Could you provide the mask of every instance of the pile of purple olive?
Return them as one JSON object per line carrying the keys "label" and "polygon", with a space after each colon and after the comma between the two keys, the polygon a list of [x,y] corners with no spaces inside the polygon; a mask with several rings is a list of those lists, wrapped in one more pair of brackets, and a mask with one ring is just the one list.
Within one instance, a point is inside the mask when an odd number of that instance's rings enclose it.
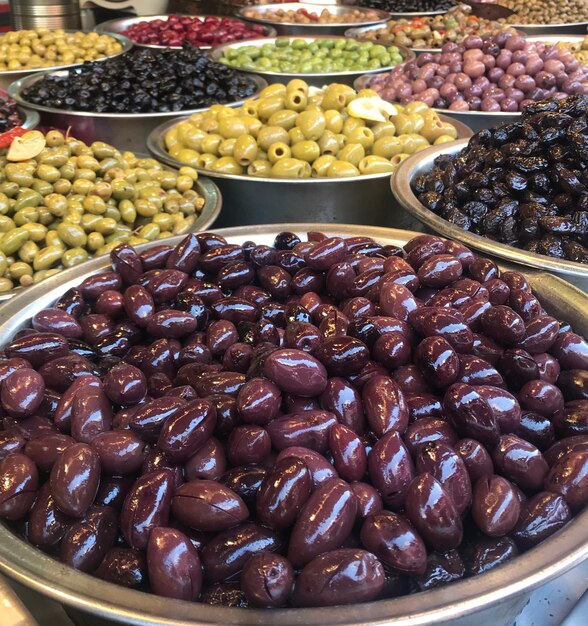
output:
{"label": "pile of purple olive", "polygon": [[6,345],[1,363],[0,512],[31,543],[73,567],[111,582],[173,598],[234,606],[321,606],[360,602],[406,594],[488,571],[555,533],[588,501],[588,342],[545,311],[520,272],[500,270],[461,245],[429,234],[416,237],[400,248],[360,236],[345,239],[312,232],[307,241],[283,231],[272,247],[248,242],[237,246],[212,233],[189,234],[178,246],[154,245],[139,254],[125,243],[112,251],[112,270],[92,275],[32,318],[32,327],[19,331]]}
{"label": "pile of purple olive", "polygon": [[522,111],[527,104],[550,98],[562,98],[567,95],[588,94],[588,67],[582,67],[571,51],[541,42],[529,42],[520,34],[515,31],[503,31],[485,39],[476,35],[469,36],[460,43],[450,42],[443,45],[440,53],[423,53],[414,60],[395,67],[388,73],[375,75],[369,79],[366,85],[378,92],[383,99],[404,104],[414,101],[422,101],[432,107],[454,111],[513,112]]}
{"label": "pile of purple olive", "polygon": [[468,146],[457,155],[440,155],[430,171],[414,179],[412,187],[421,203],[456,226],[504,243],[549,256],[588,264],[588,96],[571,96],[561,100],[552,100],[528,105],[519,121],[480,131],[470,139]]}

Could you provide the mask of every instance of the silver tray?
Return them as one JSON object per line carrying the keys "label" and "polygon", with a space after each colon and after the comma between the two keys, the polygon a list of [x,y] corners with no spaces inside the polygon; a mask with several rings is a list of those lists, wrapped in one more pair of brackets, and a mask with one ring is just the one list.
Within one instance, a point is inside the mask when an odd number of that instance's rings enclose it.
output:
{"label": "silver tray", "polygon": [[[240,71],[263,77],[269,84],[284,83],[296,78],[302,79],[310,85],[320,87],[334,82],[351,85],[361,76],[384,72],[395,66],[391,66],[365,71],[350,71],[326,73],[287,73],[266,71],[255,69],[249,69],[230,66]],[[274,43],[277,38],[260,38],[246,41],[224,44],[214,47],[209,53],[212,59],[218,61],[227,48],[239,48],[245,46],[255,46],[260,47],[267,43]],[[415,58],[414,52],[402,46],[397,46],[403,56],[405,62]],[[342,39],[342,37],[330,36],[316,36],[310,37],[295,37],[310,42],[320,39]]]}
{"label": "silver tray", "polygon": [[[196,168],[200,174],[213,178],[221,190],[224,203],[223,211],[218,223],[222,225],[293,222],[312,220],[319,222],[355,223],[397,226],[398,208],[393,204],[389,186],[390,173],[335,179],[320,178],[298,179],[279,179],[217,173],[212,171]],[[164,146],[164,138],[167,131],[182,120],[169,120],[152,131],[147,140],[148,149],[156,159],[178,169],[184,164],[169,155]],[[461,139],[471,137],[473,133],[466,125],[441,115],[442,120],[454,124]]]}
{"label": "silver tray", "polygon": [[487,254],[523,265],[560,274],[581,284],[584,288],[588,287],[588,265],[554,258],[507,245],[459,228],[434,213],[421,204],[412,190],[411,183],[415,177],[428,171],[433,167],[434,159],[443,154],[455,155],[468,145],[468,140],[460,140],[440,146],[434,146],[410,157],[400,164],[391,179],[392,193],[403,208],[434,231],[442,235],[462,242],[472,248]]}
{"label": "silver tray", "polygon": [[[9,94],[23,107],[40,113],[43,125],[64,129],[71,128],[71,133],[88,144],[97,139],[113,145],[119,149],[140,152],[144,151],[146,138],[150,131],[167,119],[176,118],[180,115],[201,112],[209,107],[177,112],[153,113],[103,113],[63,110],[30,103],[22,97],[22,91],[48,75],[61,76],[67,75],[67,70],[56,72],[42,72],[28,76],[13,83],[9,89]],[[250,97],[255,98],[268,83],[260,76],[248,75],[257,88]],[[241,106],[244,100],[225,104],[229,106]]]}
{"label": "silver tray", "polygon": [[[452,118],[452,121],[460,121],[476,132],[482,129],[493,127],[505,123],[515,121],[520,118],[521,112],[494,112],[494,113],[478,111],[456,111],[434,108],[436,112]],[[368,84],[375,74],[365,74],[354,81],[353,85],[356,90],[360,90],[368,87]]]}
{"label": "silver tray", "polygon": [[[101,23],[96,26],[94,30],[102,34],[118,34],[122,35],[131,25],[142,22],[149,22],[157,20],[166,20],[170,17],[169,13],[165,15],[158,15],[138,17],[128,17],[112,19]],[[152,44],[146,44],[135,42],[131,40],[133,45],[140,47],[156,49],[163,49],[168,48],[177,49],[181,49],[181,46],[167,46]],[[277,34],[277,31],[271,27],[264,26],[265,30],[265,36],[271,37]],[[194,18],[197,17],[203,19],[207,15],[187,15],[186,17]],[[200,46],[200,49],[207,50],[213,46]]]}
{"label": "silver tray", "polygon": [[[50,72],[60,70],[64,70],[69,68],[80,67],[81,63],[52,66],[49,67],[36,69],[25,69],[5,71],[0,71],[0,88],[7,90],[12,83],[16,81],[39,72]],[[127,38],[119,34],[109,33],[113,38],[118,40],[122,46],[122,50],[114,55],[102,57],[94,61],[100,62],[110,58],[114,58],[129,51],[133,47],[133,43]],[[87,32],[79,30],[66,30],[65,32],[75,33],[76,32]]]}
{"label": "silver tray", "polygon": [[[373,602],[340,607],[268,610],[227,608],[164,598],[114,585],[67,567],[23,541],[4,525],[0,525],[0,570],[21,583],[45,595],[86,612],[129,625],[143,626],[161,624],[172,626],[226,625],[287,626],[351,625],[356,626],[433,626],[445,625],[460,626],[510,626],[528,600],[532,590],[558,577],[588,557],[587,525],[588,509],[537,547],[489,572],[422,593]],[[98,258],[50,278],[4,304],[0,309],[0,335],[6,343],[38,311],[49,306],[68,289],[78,285],[87,277],[110,266],[107,258]],[[385,244],[404,245],[416,232],[348,225],[329,226],[324,224],[281,224],[277,226],[254,226],[215,231],[234,243],[253,240],[260,244],[271,244],[279,231],[292,230],[298,233],[320,230],[332,235],[350,236],[367,235]],[[588,335],[588,296],[564,281],[547,273],[529,271],[526,275],[530,285],[549,312],[557,318],[571,322],[577,332]],[[181,236],[168,241],[177,244]],[[145,244],[138,249],[145,249],[154,244]]]}
{"label": "silver tray", "polygon": [[[245,6],[235,14],[241,19],[259,24],[273,27],[279,35],[288,35],[292,36],[305,35],[311,36],[316,34],[329,35],[344,35],[347,29],[353,26],[381,25],[390,19],[390,14],[384,11],[365,7],[336,5],[332,6],[319,5],[311,3],[277,3],[261,5]],[[381,17],[377,20],[367,20],[363,22],[333,23],[334,24],[320,23],[301,24],[293,22],[278,22],[264,18],[265,13],[279,9],[296,11],[302,9],[320,14],[323,9],[327,9],[331,14],[343,15],[353,10],[364,13],[375,12]],[[254,11],[258,14],[255,18],[245,16],[246,11]]]}

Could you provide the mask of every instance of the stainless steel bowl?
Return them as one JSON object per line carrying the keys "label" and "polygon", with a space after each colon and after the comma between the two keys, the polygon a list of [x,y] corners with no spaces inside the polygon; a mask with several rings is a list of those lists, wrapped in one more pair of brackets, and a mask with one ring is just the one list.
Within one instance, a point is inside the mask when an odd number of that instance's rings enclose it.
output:
{"label": "stainless steel bowl", "polygon": [[[235,69],[263,77],[269,84],[280,83],[286,83],[295,78],[302,79],[310,85],[320,87],[333,82],[352,85],[356,79],[363,75],[369,75],[389,70],[394,66],[387,67],[369,71],[350,71],[326,73],[307,73],[303,74],[293,73],[271,72],[255,69],[240,68],[235,66]],[[267,43],[274,43],[277,38],[262,38],[220,45],[213,48],[208,54],[218,62],[225,50],[229,48],[239,48],[245,46],[255,46],[260,47]],[[415,54],[407,48],[397,45],[406,62],[415,58]],[[311,37],[296,37],[307,42],[312,42],[319,39],[342,39],[342,37],[328,36],[315,36]]]}
{"label": "stainless steel bowl", "polygon": [[[12,83],[39,72],[50,72],[60,70],[64,70],[69,68],[78,67],[83,64],[77,63],[76,64],[60,65],[37,69],[28,69],[5,71],[0,71],[0,88],[8,90]],[[118,53],[107,57],[103,57],[95,60],[98,62],[121,55],[127,52],[133,47],[133,43],[127,38],[119,34],[108,33],[122,44],[122,50]],[[82,32],[78,30],[68,30],[65,32]]]}
{"label": "stainless steel bowl", "polygon": [[[84,141],[90,143],[98,139],[115,146],[121,150],[144,151],[146,138],[151,131],[165,120],[175,118],[179,115],[197,113],[205,110],[209,107],[178,112],[154,113],[103,113],[63,110],[30,103],[23,98],[22,94],[23,90],[50,74],[56,76],[67,76],[67,71],[46,73],[37,73],[17,81],[10,86],[9,93],[21,106],[40,112],[43,125],[63,129],[71,128],[71,134]],[[268,84],[263,78],[253,75],[249,75],[257,89],[251,97],[255,97]],[[245,101],[241,100],[233,103],[225,103],[229,106],[240,106]]]}
{"label": "stainless steel bowl", "polygon": [[514,28],[523,32],[530,36],[543,35],[570,34],[586,34],[588,27],[588,21],[584,21],[580,22],[555,24],[506,24],[510,27]]}
{"label": "stainless steel bowl", "polygon": [[402,207],[432,230],[446,237],[458,240],[470,247],[496,257],[534,268],[545,270],[563,275],[585,289],[588,288],[588,265],[554,258],[507,245],[459,228],[434,213],[421,204],[412,190],[411,184],[415,177],[432,169],[435,158],[443,154],[455,155],[468,145],[468,140],[462,140],[429,148],[410,157],[400,164],[391,179],[392,194]]}
{"label": "stainless steel bowl", "polygon": [[[224,206],[218,225],[225,226],[241,224],[296,222],[310,220],[327,223],[355,223],[398,226],[398,207],[394,205],[389,186],[390,173],[335,179],[318,178],[302,179],[280,179],[224,174],[197,168],[200,174],[213,178],[221,190]],[[184,164],[169,155],[165,148],[164,137],[168,130],[181,121],[176,119],[168,121],[152,131],[147,140],[148,150],[160,161],[177,168]],[[466,126],[442,116],[443,121],[454,123],[460,138],[472,137],[473,132]]]}
{"label": "stainless steel bowl", "polygon": [[24,108],[20,106],[17,106],[17,109],[20,115],[23,120],[22,127],[28,130],[33,130],[39,125],[40,121],[40,116],[38,112],[31,109]]}
{"label": "stainless steel bowl", "polygon": [[[222,204],[222,197],[218,186],[209,178],[205,176],[199,176],[194,188],[204,200],[204,204],[190,232],[198,232],[208,230],[217,220],[221,212]],[[25,291],[24,287],[16,287],[15,289],[5,292],[0,292],[0,302],[4,302]],[[165,163],[167,169],[175,169]],[[168,241],[168,239],[163,240],[158,240],[159,243]]]}
{"label": "stainless steel bowl", "polygon": [[[271,25],[279,35],[299,36],[328,35],[344,35],[349,28],[353,26],[381,25],[390,19],[390,14],[384,11],[356,6],[323,6],[310,3],[279,3],[244,7],[237,12],[237,16],[244,20],[264,25]],[[363,13],[376,12],[379,16],[378,20],[366,20],[362,22],[334,23],[318,23],[302,24],[291,22],[277,22],[264,17],[267,12],[279,10],[290,10],[295,11],[302,9],[320,14],[323,9],[327,9],[331,14],[343,15],[353,10]],[[256,17],[249,17],[244,14],[252,11],[256,13]]]}
{"label": "stainless steel bowl", "polygon": [[[588,557],[588,509],[561,530],[535,548],[489,572],[422,593],[368,603],[340,607],[268,610],[231,608],[174,600],[116,586],[65,566],[22,540],[5,526],[0,525],[0,570],[20,582],[58,601],[95,615],[129,625],[143,626],[163,624],[171,626],[231,625],[284,626],[322,626],[326,624],[342,626],[449,626],[510,626],[526,603],[532,590],[561,575]],[[49,306],[69,288],[79,285],[83,279],[110,266],[106,257],[88,262],[50,278],[3,305],[0,311],[0,335],[4,344],[40,310]],[[329,234],[345,236],[366,235],[386,244],[402,245],[416,234],[408,231],[350,225],[300,224],[282,224],[278,226],[256,226],[216,231],[233,244],[253,240],[260,244],[271,244],[279,231],[288,230],[300,233],[319,230]],[[588,334],[588,296],[559,278],[545,273],[529,271],[526,279],[551,315],[569,321],[578,333]]]}
{"label": "stainless steel bowl", "polygon": [[[154,16],[132,17],[127,17],[114,19],[98,24],[94,30],[102,34],[119,34],[124,35],[127,29],[134,24],[142,22],[149,22],[157,20],[166,20],[171,16],[167,15],[152,15]],[[137,47],[142,47],[156,49],[163,49],[168,48],[177,49],[181,49],[181,46],[167,46],[151,44],[145,44],[134,42],[131,42]],[[265,31],[264,35],[268,37],[276,36],[277,32],[276,29],[269,26],[264,26]],[[203,15],[187,15],[186,17],[203,19],[209,16]],[[213,46],[199,46],[203,50],[208,50]]]}
{"label": "stainless steel bowl", "polygon": [[[460,121],[476,132],[482,129],[493,127],[501,124],[514,121],[520,118],[521,112],[510,113],[506,112],[497,112],[493,113],[478,111],[453,111],[446,109],[438,109],[434,109],[438,113],[450,117],[452,122],[456,121]],[[353,85],[356,90],[367,88],[371,79],[373,78],[375,74],[365,74],[354,81]]]}

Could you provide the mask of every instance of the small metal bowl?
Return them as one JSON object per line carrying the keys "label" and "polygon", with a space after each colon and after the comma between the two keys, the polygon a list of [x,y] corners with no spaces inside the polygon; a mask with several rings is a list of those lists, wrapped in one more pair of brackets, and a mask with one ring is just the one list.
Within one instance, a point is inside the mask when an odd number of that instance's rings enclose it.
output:
{"label": "small metal bowl", "polygon": [[[355,26],[381,25],[390,19],[390,14],[384,11],[356,6],[325,6],[309,3],[278,3],[243,7],[235,14],[243,20],[263,25],[271,25],[279,35],[299,36],[330,35],[344,35],[350,27]],[[268,11],[287,10],[295,11],[302,9],[320,14],[323,9],[327,9],[331,14],[342,15],[354,10],[363,13],[375,12],[380,16],[378,20],[367,20],[363,22],[329,23],[317,23],[303,24],[292,22],[278,22],[264,17]],[[246,16],[245,12],[253,11],[258,15],[254,17]]]}
{"label": "small metal bowl", "polygon": [[[67,71],[39,73],[18,80],[9,87],[9,93],[21,106],[40,112],[43,125],[64,129],[71,128],[71,134],[84,141],[90,143],[98,139],[116,146],[120,150],[144,151],[146,136],[165,119],[175,118],[179,115],[197,113],[208,109],[208,107],[177,112],[143,113],[100,113],[88,111],[70,111],[34,104],[25,100],[22,95],[23,90],[49,75],[66,76]],[[256,90],[250,97],[256,97],[268,83],[262,78],[255,75],[248,75],[255,85]],[[244,100],[225,104],[229,106],[241,106]]]}
{"label": "small metal bowl", "polygon": [[31,109],[24,108],[20,106],[17,106],[17,110],[19,113],[23,121],[20,125],[24,128],[28,130],[33,130],[39,125],[40,121],[40,116],[38,112]]}
{"label": "small metal bowl", "polygon": [[[333,82],[352,85],[357,78],[364,75],[369,75],[389,70],[394,66],[365,71],[350,71],[326,73],[290,73],[274,72],[230,66],[238,70],[263,77],[269,84],[286,83],[293,79],[303,79],[308,85],[320,87]],[[245,46],[261,46],[268,43],[273,44],[277,38],[260,38],[246,41],[220,45],[213,48],[209,53],[211,58],[218,61],[227,49],[239,48]],[[415,54],[407,48],[401,46],[397,46],[403,56],[405,62],[415,59]],[[343,39],[343,37],[329,36],[314,36],[312,37],[296,37],[310,43],[320,39]]]}
{"label": "small metal bowl", "polygon": [[[505,123],[515,121],[521,117],[521,112],[494,112],[494,113],[479,111],[454,111],[446,109],[433,108],[438,113],[450,117],[452,122],[459,121],[463,123],[476,132],[482,129],[493,127]],[[364,89],[369,87],[369,81],[373,78],[374,74],[367,74],[358,78],[353,84],[354,88],[358,90]]]}
{"label": "small metal bowl", "polygon": [[[212,171],[196,168],[200,174],[213,178],[218,185],[223,196],[224,206],[218,225],[296,222],[311,220],[328,223],[358,223],[383,226],[398,226],[398,213],[389,189],[390,173],[360,176],[349,178],[336,178],[282,179],[216,173]],[[185,165],[173,157],[165,150],[164,137],[168,130],[186,118],[168,121],[152,131],[147,140],[148,149],[156,159],[175,168]],[[473,133],[468,127],[460,122],[441,116],[442,121],[454,124],[460,138],[470,138]]]}
{"label": "small metal bowl", "polygon": [[[204,200],[204,204],[190,232],[199,232],[207,230],[216,222],[221,212],[222,206],[222,197],[219,189],[213,180],[205,176],[199,176],[195,184],[194,188]],[[0,293],[0,303],[6,301],[29,288],[17,287],[9,291]],[[164,163],[165,168],[170,170],[176,169]],[[89,260],[99,259],[99,256],[92,256]],[[168,239],[162,239],[157,241],[167,243]],[[137,155],[140,156],[148,156],[146,155]]]}
{"label": "small metal bowl", "polygon": [[554,24],[507,24],[508,26],[516,29],[530,36],[543,35],[570,34],[586,34],[588,27],[588,21],[583,21],[581,22]]}
{"label": "small metal bowl", "polygon": [[[385,624],[401,626],[504,626],[512,624],[528,601],[532,590],[558,578],[588,557],[586,534],[588,513],[586,509],[552,536],[523,554],[484,573],[419,593],[358,604],[317,608],[287,608],[265,609],[218,606],[166,598],[109,583],[67,566],[26,542],[4,523],[0,524],[0,571],[17,581],[63,604],[84,611],[78,623],[96,623],[97,618],[134,626],[165,624],[176,626],[226,625],[241,626],[301,626],[381,626]],[[110,267],[108,257],[102,257],[85,263],[50,278],[2,306],[0,317],[0,334],[3,347],[38,312],[50,306],[69,289],[78,286],[85,278]],[[230,243],[241,244],[248,240],[271,246],[278,232],[286,230],[302,235],[309,231],[321,231],[335,237],[369,236],[381,243],[402,246],[419,233],[354,225],[302,224],[275,224],[215,231]],[[588,295],[550,274],[528,271],[525,278],[550,315],[569,322],[579,334],[588,335]],[[178,244],[180,237],[168,240],[169,244]],[[138,249],[143,250],[155,244],[146,244]]]}
{"label": "small metal bowl", "polygon": [[[127,17],[114,19],[103,22],[97,25],[94,30],[99,33],[112,35],[117,34],[123,35],[129,27],[135,24],[143,22],[149,22],[157,20],[167,20],[171,15],[152,15],[154,16],[132,17]],[[182,46],[167,46],[152,44],[145,44],[136,42],[131,40],[134,46],[155,49],[164,49],[168,48],[181,50]],[[269,26],[264,26],[265,31],[264,36],[271,37],[277,34],[276,29]],[[208,15],[186,15],[185,17],[205,19]],[[199,46],[201,50],[209,50],[213,46]],[[241,21],[246,21],[243,17]]]}
{"label": "small metal bowl", "polygon": [[[0,88],[7,90],[13,82],[17,81],[40,72],[49,72],[68,69],[70,68],[79,67],[81,63],[53,66],[44,68],[32,69],[27,69],[4,71],[0,71]],[[122,55],[129,51],[133,46],[133,42],[126,37],[119,34],[111,33],[107,33],[111,36],[119,41],[122,46],[122,50],[116,54],[95,59],[96,62],[99,62]],[[64,31],[73,33],[78,32],[88,32],[77,30],[68,30]]]}
{"label": "small metal bowl", "polygon": [[393,174],[391,180],[392,192],[399,205],[431,229],[443,236],[457,240],[474,249],[493,256],[530,267],[557,273],[586,289],[588,288],[588,265],[554,258],[507,245],[459,228],[434,213],[421,204],[412,189],[412,181],[418,176],[432,169],[435,158],[443,154],[456,155],[469,144],[467,140],[461,140],[426,149],[404,160]]}

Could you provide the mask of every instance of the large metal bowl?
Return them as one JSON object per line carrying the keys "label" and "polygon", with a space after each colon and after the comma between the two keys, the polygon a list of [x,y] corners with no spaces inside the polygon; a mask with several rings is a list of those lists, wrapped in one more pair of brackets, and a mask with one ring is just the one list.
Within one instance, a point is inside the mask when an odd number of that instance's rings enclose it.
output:
{"label": "large metal bowl", "polygon": [[[268,223],[297,222],[310,220],[326,223],[357,223],[384,226],[398,226],[398,208],[393,202],[389,187],[389,173],[336,179],[317,178],[303,179],[281,179],[225,174],[197,168],[200,174],[213,178],[221,190],[224,206],[218,224],[223,226]],[[184,164],[169,155],[165,148],[164,137],[168,130],[181,121],[176,119],[168,121],[152,131],[147,140],[148,150],[160,161],[177,168]],[[460,138],[472,137],[472,131],[465,125],[441,116],[442,121],[454,123]]]}
{"label": "large metal bowl", "polygon": [[411,188],[411,184],[415,177],[432,169],[435,158],[443,154],[457,155],[469,143],[466,139],[438,146],[434,146],[410,157],[400,164],[391,179],[392,194],[402,207],[432,230],[446,237],[458,240],[470,247],[490,255],[529,267],[536,268],[560,274],[584,288],[588,288],[588,265],[555,258],[531,252],[495,241],[457,227],[431,211],[421,204]]}
{"label": "large metal bowl", "polygon": [[[310,85],[320,87],[333,82],[351,85],[362,75],[369,75],[389,70],[394,66],[387,67],[369,71],[350,71],[326,73],[292,73],[272,72],[255,69],[240,68],[235,66],[235,69],[263,77],[269,84],[280,83],[286,83],[295,78],[302,79]],[[208,54],[218,62],[227,48],[239,48],[245,46],[261,46],[268,43],[273,44],[277,38],[261,38],[250,40],[220,45],[213,48]],[[405,61],[409,61],[415,58],[415,54],[407,48],[397,45]],[[296,37],[307,42],[312,42],[319,39],[342,39],[342,37],[328,36],[315,36],[311,37]]]}
{"label": "large metal bowl", "polygon": [[[119,150],[145,151],[146,136],[163,121],[185,114],[190,114],[205,111],[208,107],[177,112],[155,113],[103,113],[63,110],[31,103],[25,100],[22,95],[23,90],[49,75],[60,76],[66,76],[67,71],[46,73],[37,73],[19,80],[12,84],[9,89],[9,94],[22,106],[39,112],[43,125],[64,129],[71,128],[71,134],[88,143],[98,139],[116,146]],[[253,75],[248,76],[256,86],[256,92],[250,97],[254,97],[268,84],[263,78]],[[244,100],[225,104],[229,106],[241,106]]]}
{"label": "large metal bowl", "polygon": [[[266,26],[272,26],[279,35],[299,36],[330,35],[344,35],[350,27],[355,26],[381,25],[390,19],[390,14],[384,11],[356,6],[349,7],[340,5],[336,6],[323,6],[310,3],[280,3],[243,7],[237,12],[237,16],[241,19]],[[379,16],[378,20],[366,20],[362,22],[332,23],[318,23],[302,24],[291,22],[276,22],[265,17],[266,12],[280,10],[278,9],[295,11],[302,9],[320,14],[323,9],[327,9],[331,14],[343,15],[353,10],[363,13],[376,12]],[[245,12],[254,11],[257,15],[253,17],[246,16]]]}
{"label": "large metal bowl", "polygon": [[[198,232],[208,230],[217,220],[221,212],[222,206],[222,197],[218,186],[209,178],[205,176],[200,176],[193,187],[204,200],[204,204],[190,232]],[[4,302],[25,291],[24,287],[16,287],[15,289],[0,293],[0,302]],[[166,169],[175,169],[166,164]],[[157,240],[160,242],[169,240]]]}
{"label": "large metal bowl", "polygon": [[[109,20],[98,24],[94,30],[102,34],[119,34],[124,35],[127,29],[134,24],[142,22],[149,22],[157,20],[166,20],[171,16],[167,15],[152,15],[154,16],[132,17],[126,17]],[[168,48],[177,49],[181,49],[181,46],[167,46],[152,44],[142,44],[131,40],[136,47],[142,47],[156,49],[163,49]],[[277,35],[276,29],[270,26],[264,26],[265,31],[264,35],[269,37]],[[208,15],[186,15],[186,17],[204,19]],[[200,46],[200,49],[207,50],[213,46]]]}
{"label": "large metal bowl", "polygon": [[[80,67],[81,63],[60,65],[37,69],[28,69],[5,71],[0,71],[0,88],[7,90],[12,83],[39,72],[50,72],[60,70],[64,70],[69,68]],[[104,57],[94,60],[97,62],[103,61],[107,59],[116,57],[129,51],[133,46],[133,42],[120,34],[108,33],[114,38],[118,40],[122,46],[122,50],[114,55]],[[83,32],[78,30],[67,30],[64,32]]]}
{"label": "large metal bowl", "polygon": [[[98,616],[128,625],[145,626],[198,626],[202,625],[311,626],[335,625],[360,626],[448,626],[510,626],[526,603],[532,590],[561,575],[588,557],[588,509],[562,529],[537,547],[489,572],[436,589],[416,594],[373,602],[339,607],[267,610],[231,608],[174,600],[116,586],[65,566],[22,540],[4,525],[0,525],[0,570],[20,582],[58,601]],[[0,333],[3,345],[40,310],[49,306],[69,288],[79,285],[83,279],[109,266],[108,259],[100,257],[46,280],[3,305],[0,311]],[[257,226],[216,231],[233,244],[253,240],[260,244],[271,244],[280,230],[292,230],[299,233],[318,230],[341,236],[367,235],[385,244],[404,245],[415,233],[407,231],[349,225],[330,226],[323,224],[282,224],[278,226]],[[527,281],[552,316],[570,322],[578,333],[588,334],[588,296],[564,281],[546,273],[528,271]]]}
{"label": "large metal bowl", "polygon": [[[509,113],[507,112],[497,112],[493,113],[478,111],[453,111],[446,109],[440,109],[436,108],[437,113],[450,117],[452,122],[459,121],[465,124],[475,132],[479,130],[496,126],[504,123],[516,121],[521,116],[520,112]],[[370,80],[377,74],[365,74],[354,81],[353,85],[356,90],[360,90],[369,87]]]}

